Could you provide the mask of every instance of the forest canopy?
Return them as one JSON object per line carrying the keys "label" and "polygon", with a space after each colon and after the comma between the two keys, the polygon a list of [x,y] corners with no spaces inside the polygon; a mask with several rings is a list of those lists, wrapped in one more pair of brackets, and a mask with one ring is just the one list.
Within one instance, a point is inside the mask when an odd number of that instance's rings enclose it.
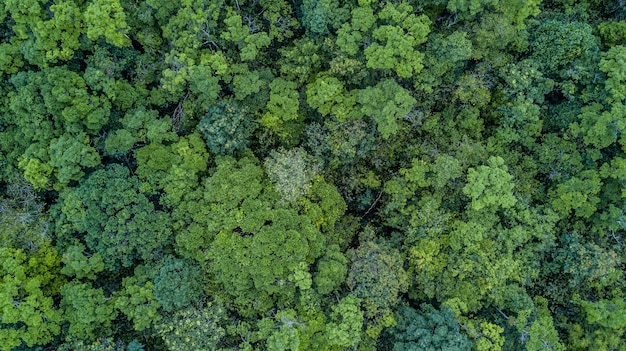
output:
{"label": "forest canopy", "polygon": [[626,351],[626,5],[623,0],[82,0],[0,0],[0,350],[235,351],[443,350],[510,351],[571,350]]}

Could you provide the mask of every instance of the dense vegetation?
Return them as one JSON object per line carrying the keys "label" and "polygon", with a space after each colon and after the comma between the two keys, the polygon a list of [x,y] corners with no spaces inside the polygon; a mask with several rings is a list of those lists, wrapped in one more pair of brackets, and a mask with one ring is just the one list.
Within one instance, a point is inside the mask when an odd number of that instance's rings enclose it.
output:
{"label": "dense vegetation", "polygon": [[626,18],[624,0],[144,0],[1,0],[0,13],[0,350],[272,350],[465,350],[626,350]]}

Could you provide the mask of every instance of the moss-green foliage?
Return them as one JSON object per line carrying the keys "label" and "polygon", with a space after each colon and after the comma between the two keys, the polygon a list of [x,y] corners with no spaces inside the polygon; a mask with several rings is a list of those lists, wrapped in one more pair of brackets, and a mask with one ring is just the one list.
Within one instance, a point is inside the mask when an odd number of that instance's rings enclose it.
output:
{"label": "moss-green foliage", "polygon": [[117,317],[117,312],[114,308],[114,303],[112,299],[105,297],[104,292],[101,288],[94,288],[90,283],[81,283],[77,281],[73,281],[64,285],[61,289],[62,298],[60,305],[63,311],[64,320],[69,323],[68,334],[72,337],[89,341],[94,341],[99,335],[111,335],[111,323]]}
{"label": "moss-green foliage", "polygon": [[576,69],[576,65],[581,65],[583,61],[594,57],[598,50],[598,45],[597,40],[592,34],[592,27],[586,23],[578,22],[567,22],[553,19],[541,22],[533,32],[531,42],[532,56],[544,71],[546,74],[558,74],[565,75],[565,71],[569,69]]}
{"label": "moss-green foliage", "polygon": [[171,239],[171,230],[167,213],[155,209],[153,203],[138,190],[139,183],[136,177],[132,176],[127,168],[118,164],[113,164],[108,167],[94,172],[77,187],[67,189],[59,196],[62,200],[56,210],[62,220],[57,221],[56,230],[59,239],[71,241],[73,236],[80,232],[88,249],[101,255],[107,269],[116,271],[121,267],[129,267],[139,260],[156,260]]}
{"label": "moss-green foliage", "polygon": [[217,350],[220,341],[225,335],[224,325],[228,316],[224,307],[217,303],[213,302],[208,302],[203,306],[192,306],[184,309],[180,309],[170,316],[169,316],[156,326],[156,331],[163,340],[168,350]]}
{"label": "moss-green foliage", "polygon": [[92,343],[88,343],[81,340],[72,342],[65,343],[57,350],[66,351],[78,350],[95,351],[144,351],[144,347],[141,343],[136,340],[133,340],[127,344],[120,340],[116,341],[111,338],[102,338],[97,340]]}
{"label": "moss-green foliage", "polygon": [[626,107],[626,12],[621,0],[427,0],[421,1],[257,0],[1,0],[0,7],[0,350],[334,350],[616,350],[623,351],[626,244]]}
{"label": "moss-green foliage", "polygon": [[398,303],[400,294],[406,292],[408,285],[408,277],[402,266],[402,261],[398,251],[384,246],[372,241],[372,228],[366,228],[366,232],[362,236],[361,243],[357,249],[350,253],[351,263],[347,278],[347,283],[351,290],[353,295],[363,300],[363,306],[369,322],[367,333],[370,337],[376,338],[382,328],[392,326],[395,322],[392,315],[392,311]]}
{"label": "moss-green foliage", "polygon": [[200,267],[192,261],[167,256],[162,262],[158,273],[154,279],[154,294],[155,298],[165,311],[170,312],[181,309],[189,305],[198,301],[203,292],[203,273]]}
{"label": "moss-green foliage", "polygon": [[458,321],[456,321],[452,312],[449,308],[445,307],[440,311],[428,304],[422,304],[419,310],[406,307],[401,308],[399,312],[398,325],[389,331],[393,337],[393,351],[399,351],[422,350],[462,350],[469,351],[472,345],[469,339],[461,333],[461,329]]}
{"label": "moss-green foliage", "polygon": [[224,101],[208,109],[205,116],[198,125],[198,130],[203,136],[207,144],[208,149],[215,154],[231,154],[236,151],[242,150],[246,148],[250,137],[254,130],[254,122],[245,107],[240,106],[235,102]]}

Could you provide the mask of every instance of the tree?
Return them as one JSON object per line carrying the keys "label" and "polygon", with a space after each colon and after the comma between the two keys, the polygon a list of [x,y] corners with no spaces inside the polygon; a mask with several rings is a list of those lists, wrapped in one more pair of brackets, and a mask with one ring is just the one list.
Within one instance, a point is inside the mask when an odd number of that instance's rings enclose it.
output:
{"label": "tree", "polygon": [[89,139],[85,134],[74,136],[65,134],[58,138],[50,141],[49,151],[50,159],[49,164],[52,168],[57,181],[54,188],[59,189],[67,185],[72,181],[78,181],[86,174],[82,169],[95,167],[101,164],[101,159],[97,151],[92,147],[88,145]]}
{"label": "tree", "polygon": [[59,292],[59,288],[63,281],[59,273],[60,260],[57,251],[49,246],[39,248],[34,254],[27,255],[23,250],[6,247],[0,247],[0,277],[0,312],[2,316],[0,327],[0,337],[3,341],[0,349],[9,351],[25,343],[28,347],[46,344],[52,341],[61,331],[62,312],[55,305],[54,299]]}
{"label": "tree", "polygon": [[553,208],[564,216],[569,215],[573,209],[577,217],[589,218],[596,210],[596,206],[599,202],[599,198],[597,195],[601,189],[602,183],[597,172],[593,170],[587,170],[582,172],[562,183],[557,185],[556,189],[551,192],[552,196],[552,204]]}
{"label": "tree", "polygon": [[530,351],[550,349],[548,350],[562,351],[566,350],[565,346],[560,342],[557,332],[554,327],[554,323],[548,307],[547,301],[545,298],[537,296],[535,300],[538,316],[529,329],[529,339],[525,344],[526,350]]}
{"label": "tree", "polygon": [[336,305],[332,307],[332,311],[331,318],[332,322],[326,325],[325,334],[330,345],[342,347],[356,347],[360,341],[364,320],[364,314],[360,307],[362,300],[352,295],[347,295]]}
{"label": "tree", "polygon": [[595,302],[587,301],[580,299],[580,297],[576,297],[575,302],[582,307],[585,319],[582,325],[577,323],[571,329],[570,336],[572,340],[572,345],[574,350],[592,349],[599,350],[624,350],[623,336],[626,331],[626,303],[624,297],[615,297],[611,299],[602,299]]}
{"label": "tree", "polygon": [[[293,284],[301,262],[309,263],[320,254],[318,246],[324,239],[306,217],[300,216],[292,209],[276,209],[265,213],[265,221],[272,222],[256,228],[241,225],[241,233],[222,231],[216,236],[208,255],[212,261],[211,270],[215,276],[216,281],[223,285],[226,292],[232,297],[242,313],[247,309],[263,311],[275,304],[280,306],[292,301],[297,287]],[[255,216],[253,211],[247,216]]]}
{"label": "tree", "polygon": [[348,262],[345,256],[342,254],[337,245],[333,245],[328,247],[326,254],[319,259],[317,263],[317,271],[313,277],[317,291],[321,294],[328,294],[340,288],[340,285],[345,281],[348,270],[347,265]]}
{"label": "tree", "polygon": [[276,190],[281,196],[283,201],[287,203],[293,204],[303,196],[307,196],[310,191],[313,179],[319,171],[319,167],[314,160],[305,150],[299,148],[295,148],[290,150],[284,150],[272,151],[264,163],[265,169],[271,181],[275,184]]}
{"label": "tree", "polygon": [[127,344],[120,340],[115,341],[115,339],[104,337],[106,338],[99,338],[95,341],[91,343],[87,343],[82,340],[78,340],[65,343],[58,348],[59,351],[71,351],[75,350],[96,351],[144,351],[144,346],[136,340],[133,340]]}
{"label": "tree", "polygon": [[40,247],[49,245],[51,240],[49,229],[51,219],[46,215],[43,201],[32,185],[25,179],[14,172],[9,179],[7,178],[3,193],[0,197],[0,243],[2,243],[2,247],[20,249],[26,252],[32,252],[38,250]]}
{"label": "tree", "polygon": [[416,102],[409,92],[403,88],[394,79],[386,79],[374,86],[360,91],[358,97],[358,102],[362,104],[361,111],[366,115],[372,116],[377,125],[378,130],[384,139],[387,139],[398,132],[399,127],[397,121],[407,115],[411,110]]}
{"label": "tree", "polygon": [[[274,330],[269,335],[266,340],[266,344],[267,350],[274,351],[296,351],[300,349],[300,330],[303,325],[298,319],[293,310],[287,310],[277,313],[273,320],[266,320],[268,325],[273,322],[277,323],[273,328]],[[263,322],[262,320],[259,324]]]}
{"label": "tree", "polygon": [[588,106],[584,106],[581,110],[581,114],[578,117],[579,121],[570,124],[570,129],[573,135],[577,136],[581,136],[585,144],[600,149],[605,149],[618,140],[618,137],[626,127],[626,120],[623,116],[626,111],[626,106],[618,103],[613,105],[611,109],[607,111],[603,111],[603,106],[598,103],[594,103]]}
{"label": "tree", "polygon": [[142,331],[153,327],[162,318],[158,311],[161,306],[155,297],[155,285],[151,280],[154,274],[151,269],[140,265],[135,268],[133,276],[122,278],[122,289],[114,292],[114,300],[115,308],[124,314],[127,318],[133,322],[133,326],[136,331]]}
{"label": "tree", "polygon": [[550,75],[556,75],[565,76],[565,70],[575,68],[580,69],[582,65],[581,61],[586,60],[593,59],[599,52],[597,40],[592,33],[592,27],[585,23],[573,21],[565,22],[553,19],[549,19],[540,23],[531,34],[531,43],[532,57],[538,64],[543,73]]}
{"label": "tree", "polygon": [[144,180],[139,186],[141,193],[155,194],[163,190],[159,199],[160,203],[171,208],[179,205],[184,195],[197,187],[200,173],[207,170],[208,154],[202,138],[196,133],[179,138],[178,142],[167,145],[152,143],[137,150],[135,156],[138,163],[136,173],[139,179]]}
{"label": "tree", "polygon": [[488,165],[468,169],[468,175],[467,177],[468,183],[463,189],[463,193],[471,197],[472,201],[471,207],[475,210],[480,210],[486,207],[495,206],[497,207],[508,208],[514,205],[517,201],[512,192],[514,185],[512,182],[513,178],[508,172],[508,168],[501,157],[495,157],[491,156],[488,161]]}
{"label": "tree", "polygon": [[623,69],[622,63],[626,57],[626,47],[619,45],[610,48],[608,52],[602,54],[602,58],[599,64],[599,69],[608,76],[605,82],[605,89],[610,95],[609,102],[614,103],[618,103],[624,100],[623,96],[626,91],[625,88],[626,73]]}
{"label": "tree", "polygon": [[471,58],[473,52],[472,43],[467,37],[467,33],[457,31],[445,37],[437,33],[432,33],[426,45],[423,62],[424,68],[421,74],[415,76],[415,88],[431,93],[433,89],[441,84],[450,77],[456,75],[455,70],[458,70],[465,62]]}
{"label": "tree", "polygon": [[123,127],[110,133],[106,138],[104,148],[105,152],[110,155],[120,155],[126,153],[139,143],[159,143],[177,141],[179,137],[172,131],[172,123],[170,118],[158,118],[158,111],[152,110],[147,110],[143,105],[137,108],[129,110],[120,121]]}
{"label": "tree", "polygon": [[108,44],[122,47],[130,45],[130,41],[125,32],[128,28],[126,21],[126,16],[123,8],[118,0],[95,0],[86,7],[84,16],[86,27],[86,34],[89,39],[94,41],[103,36]]}
{"label": "tree", "polygon": [[96,280],[96,274],[102,272],[104,269],[104,263],[100,254],[98,253],[93,254],[86,253],[86,249],[84,245],[78,243],[67,248],[62,257],[62,262],[65,266],[61,269],[61,273],[68,276],[74,276],[78,279],[82,279],[86,278],[92,280]]}
{"label": "tree", "polygon": [[177,350],[185,351],[188,350],[217,350],[221,339],[226,336],[226,331],[223,326],[226,321],[228,316],[225,308],[220,304],[216,302],[208,302],[201,306],[193,306],[177,311],[173,314],[163,319],[156,327],[156,331],[163,340],[167,348],[172,351]]}
{"label": "tree", "polygon": [[[342,51],[352,56],[356,55],[360,50],[360,43],[371,39],[371,44],[363,50],[367,63],[367,67],[373,69],[382,69],[395,71],[397,75],[403,78],[410,78],[421,71],[423,67],[422,62],[423,54],[416,50],[417,46],[425,42],[430,30],[430,19],[425,15],[418,16],[413,13],[413,7],[405,3],[398,5],[391,3],[386,3],[378,13],[374,13],[368,2],[362,2],[360,6],[352,10],[352,20],[346,23],[338,30],[337,44]],[[377,19],[380,25],[376,26]]]}
{"label": "tree", "polygon": [[439,310],[428,304],[422,304],[418,310],[408,307],[403,307],[399,310],[397,319],[398,323],[390,332],[393,337],[393,351],[428,350],[462,350],[469,351],[473,345],[465,335],[461,333],[460,325],[450,309],[447,306]]}
{"label": "tree", "polygon": [[301,6],[302,16],[301,20],[303,25],[312,37],[328,35],[332,29],[336,29],[343,23],[349,19],[349,12],[347,7],[340,7],[340,3],[336,0],[324,0],[320,1],[310,0],[304,0]]}
{"label": "tree", "polygon": [[568,281],[570,288],[586,290],[590,288],[594,288],[598,290],[613,286],[622,278],[623,274],[618,268],[619,262],[618,255],[614,251],[605,249],[598,245],[592,242],[581,242],[581,236],[575,233],[562,235],[560,248],[556,252],[556,260],[561,266],[562,271],[569,277]]}
{"label": "tree", "polygon": [[356,105],[358,93],[357,91],[347,91],[344,84],[338,79],[332,76],[324,74],[319,74],[312,82],[307,85],[307,102],[309,106],[316,109],[322,116],[326,116],[330,114],[334,116],[340,121],[359,118],[364,115]]}
{"label": "tree", "polygon": [[263,126],[281,135],[289,136],[293,133],[288,126],[299,121],[299,93],[296,89],[297,83],[280,78],[275,78],[269,85],[270,91],[270,95],[267,107],[268,112],[264,114],[260,121]]}
{"label": "tree", "polygon": [[172,312],[176,310],[180,310],[199,300],[202,295],[204,282],[203,272],[197,264],[190,260],[180,259],[170,256],[166,256],[161,263],[157,274],[154,280],[154,297],[166,312]]}
{"label": "tree", "polygon": [[114,308],[114,301],[110,298],[105,296],[101,288],[93,288],[91,284],[73,281],[64,285],[61,290],[62,299],[60,305],[64,314],[64,320],[69,323],[69,327],[68,332],[69,336],[88,341],[93,341],[98,336],[106,335],[110,334],[110,330],[111,322],[117,317],[117,312]]}
{"label": "tree", "polygon": [[367,332],[370,337],[376,338],[382,329],[395,323],[392,312],[399,301],[399,295],[408,289],[408,277],[402,266],[402,260],[398,250],[373,242],[373,228],[366,228],[358,248],[350,252],[350,267],[347,278],[347,285],[355,297],[362,299],[363,305],[368,322]]}
{"label": "tree", "polygon": [[248,111],[235,102],[230,101],[228,102],[223,101],[209,108],[205,116],[198,125],[197,128],[204,138],[210,151],[216,154],[232,154],[233,152],[242,150],[246,148],[250,137],[254,131],[255,126]]}
{"label": "tree", "polygon": [[111,164],[106,168],[94,172],[77,187],[65,189],[60,195],[60,200],[54,211],[59,218],[56,224],[56,234],[61,241],[69,240],[77,233],[84,234],[85,245],[93,252],[101,255],[107,270],[116,271],[123,267],[129,267],[139,260],[150,261],[160,256],[163,249],[170,241],[171,232],[168,214],[155,209],[149,199],[138,190],[139,183],[136,177],[131,176],[129,169],[117,164]]}

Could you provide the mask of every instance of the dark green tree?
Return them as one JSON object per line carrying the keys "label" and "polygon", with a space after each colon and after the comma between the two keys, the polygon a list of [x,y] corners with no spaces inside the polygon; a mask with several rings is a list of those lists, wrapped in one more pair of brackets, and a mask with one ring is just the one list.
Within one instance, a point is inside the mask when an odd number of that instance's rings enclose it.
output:
{"label": "dark green tree", "polygon": [[75,235],[80,235],[89,249],[101,255],[107,270],[116,271],[122,267],[129,267],[140,260],[149,261],[158,259],[172,238],[168,214],[155,209],[153,203],[138,190],[139,182],[126,167],[114,163],[106,168],[94,172],[77,187],[64,190],[60,195],[60,200],[54,211],[58,218],[55,228],[59,241],[69,243]]}
{"label": "dark green tree", "polygon": [[468,351],[472,348],[472,344],[466,335],[462,333],[459,322],[455,318],[452,312],[449,308],[445,307],[441,310],[437,310],[432,306],[428,304],[422,304],[418,310],[408,307],[403,307],[399,310],[397,319],[398,323],[394,328],[390,329],[390,333],[393,338],[393,351],[442,350],[463,350]]}
{"label": "dark green tree", "polygon": [[240,151],[246,148],[250,138],[255,128],[255,124],[246,108],[240,106],[235,101],[223,101],[208,109],[205,116],[199,123],[197,128],[204,138],[208,148],[213,154],[231,154],[236,151]]}
{"label": "dark green tree", "polygon": [[157,274],[154,280],[154,296],[157,302],[162,306],[165,311],[170,312],[183,309],[200,300],[203,293],[204,273],[197,264],[190,260],[180,259],[170,256],[166,256],[161,263]]}

